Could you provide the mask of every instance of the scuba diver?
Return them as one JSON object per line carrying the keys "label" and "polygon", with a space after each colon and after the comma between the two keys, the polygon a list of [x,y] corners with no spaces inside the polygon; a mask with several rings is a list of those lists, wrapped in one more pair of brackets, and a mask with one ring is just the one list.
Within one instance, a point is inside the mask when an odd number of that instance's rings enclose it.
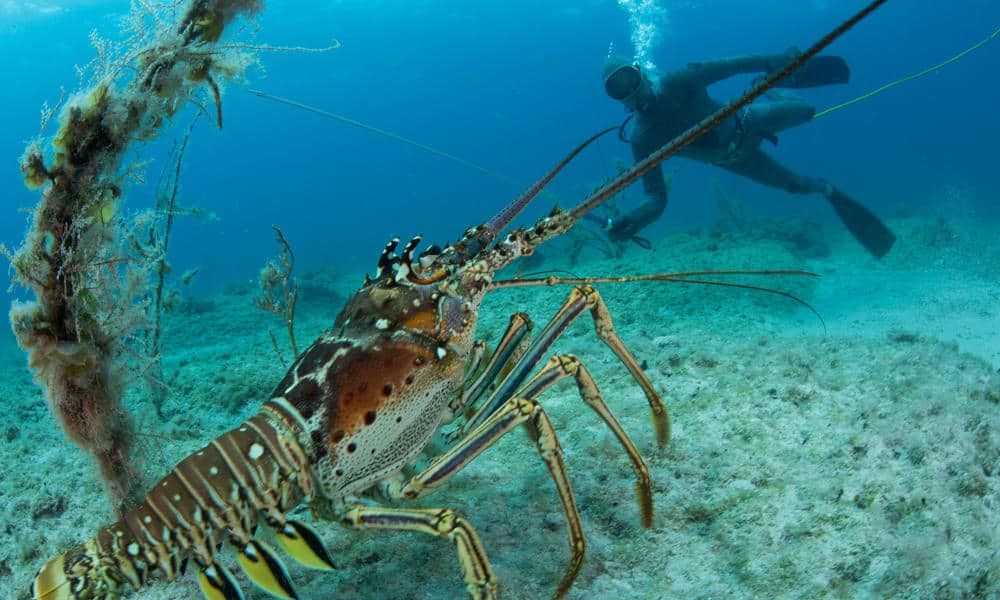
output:
{"label": "scuba diver", "polygon": [[[852,235],[876,258],[884,256],[894,244],[895,236],[875,215],[824,179],[797,174],[775,160],[760,147],[764,140],[777,145],[777,133],[810,121],[816,108],[787,92],[778,91],[768,95],[766,101],[753,103],[713,129],[680,152],[680,156],[717,166],[765,185],[795,194],[823,194]],[[620,101],[631,114],[622,126],[620,137],[631,144],[635,161],[640,161],[724,105],[708,95],[707,86],[739,74],[772,73],[794,59],[799,52],[793,48],[783,54],[748,56],[694,63],[652,81],[644,70],[632,60],[609,57],[603,69],[605,90],[612,99]],[[656,166],[641,179],[646,200],[632,212],[601,221],[611,240],[621,243],[632,239],[644,246],[645,240],[635,235],[659,217],[666,208],[669,182],[665,181],[661,166]],[[784,88],[804,88],[847,82],[851,71],[842,57],[817,55],[777,85]],[[631,141],[624,138],[624,128],[630,119],[634,121]]]}

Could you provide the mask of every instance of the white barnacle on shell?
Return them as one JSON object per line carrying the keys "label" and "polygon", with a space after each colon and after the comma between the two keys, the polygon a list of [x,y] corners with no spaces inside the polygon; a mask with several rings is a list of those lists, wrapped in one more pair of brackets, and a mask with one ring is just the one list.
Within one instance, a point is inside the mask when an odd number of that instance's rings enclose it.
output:
{"label": "white barnacle on shell", "polygon": [[375,327],[380,330],[384,330],[388,329],[389,325],[388,319],[383,318],[379,318],[375,323]]}
{"label": "white barnacle on shell", "polygon": [[252,460],[257,460],[262,456],[264,452],[264,448],[258,443],[253,443],[250,447],[248,453],[248,457]]}
{"label": "white barnacle on shell", "polygon": [[437,356],[439,360],[444,358],[446,355],[446,350],[442,347],[438,347],[436,351]]}

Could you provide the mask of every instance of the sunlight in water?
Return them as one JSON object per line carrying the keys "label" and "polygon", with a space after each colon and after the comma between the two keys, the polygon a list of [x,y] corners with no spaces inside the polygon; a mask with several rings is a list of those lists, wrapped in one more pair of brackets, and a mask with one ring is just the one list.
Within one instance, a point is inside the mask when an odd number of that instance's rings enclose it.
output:
{"label": "sunlight in water", "polygon": [[0,3],[0,17],[5,16],[31,16],[38,17],[62,12],[66,9],[56,3],[48,2],[38,2],[7,0],[2,0]]}
{"label": "sunlight in water", "polygon": [[669,18],[667,10],[659,5],[656,0],[618,0],[618,4],[628,13],[631,32],[631,38],[635,59],[645,68],[654,70],[653,52],[663,33],[669,25]]}

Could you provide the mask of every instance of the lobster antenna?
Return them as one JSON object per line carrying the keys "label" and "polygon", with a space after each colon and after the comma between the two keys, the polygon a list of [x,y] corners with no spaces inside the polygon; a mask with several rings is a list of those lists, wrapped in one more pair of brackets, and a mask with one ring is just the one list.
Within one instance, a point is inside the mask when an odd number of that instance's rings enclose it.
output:
{"label": "lobster antenna", "polygon": [[569,223],[574,223],[584,215],[615,195],[656,166],[682,149],[776,85],[781,80],[826,48],[834,41],[887,1],[875,0],[865,7],[779,70],[769,75],[763,80],[739,97],[686,131],[634,166],[618,178],[604,186],[574,208],[569,211]]}

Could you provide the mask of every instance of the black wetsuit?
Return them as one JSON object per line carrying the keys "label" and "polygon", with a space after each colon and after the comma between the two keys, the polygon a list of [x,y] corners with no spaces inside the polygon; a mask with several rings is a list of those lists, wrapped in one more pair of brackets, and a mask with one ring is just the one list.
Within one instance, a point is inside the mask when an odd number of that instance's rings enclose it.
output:
{"label": "black wetsuit", "polygon": [[[764,101],[753,104],[728,119],[681,151],[679,155],[705,163],[713,164],[763,184],[796,194],[825,193],[830,188],[824,180],[796,174],[766,154],[760,147],[762,140],[776,141],[776,133],[812,120],[815,108],[795,96],[781,97],[782,92],[777,92]],[[684,68],[665,75],[653,86],[651,98],[635,108],[631,142],[635,161],[640,161],[724,105],[707,94],[709,85],[739,74],[767,73],[785,64],[790,57],[786,54],[741,57],[689,64]],[[609,232],[612,239],[627,240],[660,216],[667,206],[667,187],[661,167],[657,165],[641,179],[647,199],[635,210],[614,220]]]}

